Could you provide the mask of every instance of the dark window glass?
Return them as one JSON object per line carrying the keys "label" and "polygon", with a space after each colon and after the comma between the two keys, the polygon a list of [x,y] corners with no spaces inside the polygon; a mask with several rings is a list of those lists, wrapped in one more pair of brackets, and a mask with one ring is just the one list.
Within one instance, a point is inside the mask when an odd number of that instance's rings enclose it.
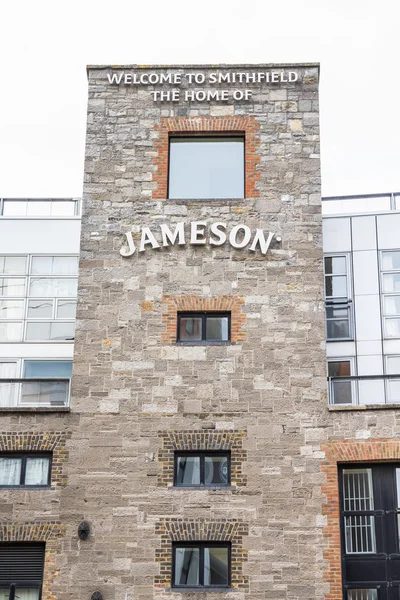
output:
{"label": "dark window glass", "polygon": [[230,579],[230,548],[229,544],[220,544],[205,542],[204,543],[176,544],[173,549],[173,587],[228,587]]}
{"label": "dark window glass", "polygon": [[50,485],[51,454],[34,453],[36,454],[18,454],[4,453],[0,455],[0,487],[33,486],[45,487]]}
{"label": "dark window glass", "polygon": [[207,199],[230,198],[244,198],[244,137],[196,137],[170,137],[169,160],[169,191],[168,198],[173,199]]}
{"label": "dark window glass", "polygon": [[177,340],[184,343],[217,342],[228,342],[230,339],[230,313],[199,312],[197,313],[178,313],[178,333]]}
{"label": "dark window glass", "polygon": [[41,543],[27,543],[0,543],[0,600],[39,600],[43,575],[45,548],[45,544]]}
{"label": "dark window glass", "polygon": [[330,304],[326,306],[326,314],[327,336],[328,340],[333,339],[349,339],[351,334],[350,329],[350,308],[348,304]]}
{"label": "dark window glass", "polygon": [[225,486],[230,484],[230,456],[229,452],[215,452],[203,451],[205,452],[181,453],[175,453],[175,485],[182,486]]}
{"label": "dark window glass", "polygon": [[[330,381],[330,400],[331,404],[352,404],[353,399],[352,388],[352,384],[351,380],[341,381],[338,379],[334,379]],[[350,377],[351,373],[351,368],[350,361],[328,361],[328,376],[333,378],[346,377]]]}

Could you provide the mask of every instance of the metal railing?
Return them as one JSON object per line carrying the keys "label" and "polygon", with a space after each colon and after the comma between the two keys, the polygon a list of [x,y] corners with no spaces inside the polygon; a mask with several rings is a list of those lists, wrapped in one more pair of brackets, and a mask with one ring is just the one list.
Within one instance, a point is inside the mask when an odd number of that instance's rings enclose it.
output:
{"label": "metal railing", "polygon": [[329,400],[329,404],[335,406],[346,405],[395,404],[400,403],[400,374],[383,374],[379,375],[341,376],[328,377]]}
{"label": "metal railing", "polygon": [[72,217],[80,216],[81,198],[0,198],[0,217],[20,217],[24,218],[37,217],[51,217],[55,218],[60,217]]}
{"label": "metal railing", "polygon": [[384,212],[400,210],[400,192],[388,193],[342,196],[326,197],[322,197],[322,216],[348,214],[369,213]]}
{"label": "metal railing", "polygon": [[0,408],[19,407],[65,407],[69,406],[70,382],[70,378],[59,378],[55,379],[49,378],[2,378],[0,381]]}

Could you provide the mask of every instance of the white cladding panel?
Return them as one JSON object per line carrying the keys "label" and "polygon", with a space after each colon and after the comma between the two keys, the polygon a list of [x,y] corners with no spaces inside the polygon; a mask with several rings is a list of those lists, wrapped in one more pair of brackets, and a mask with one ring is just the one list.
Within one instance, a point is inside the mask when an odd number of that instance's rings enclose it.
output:
{"label": "white cladding panel", "polygon": [[347,252],[351,251],[350,218],[325,218],[323,221],[323,251],[326,253]]}
{"label": "white cladding panel", "polygon": [[394,214],[378,215],[377,218],[378,242],[378,249],[400,249],[400,214],[392,213]]}
{"label": "white cladding panel", "polygon": [[354,289],[355,295],[379,295],[379,286],[378,267],[377,254],[376,250],[370,250],[368,251],[357,251],[353,253],[353,267]]}
{"label": "white cladding panel", "polygon": [[366,341],[357,341],[356,346],[357,354],[363,356],[373,355],[377,355],[382,353],[382,341],[380,340],[376,341],[368,340]]}
{"label": "white cladding panel", "polygon": [[345,341],[343,342],[328,342],[326,347],[327,349],[327,357],[330,358],[345,357],[349,357],[354,356],[356,352],[355,349],[355,342],[349,341]]}
{"label": "white cladding panel", "polygon": [[359,404],[363,405],[372,404],[385,404],[385,387],[384,380],[377,380],[360,380],[358,389],[359,397]]}
{"label": "white cladding panel", "polygon": [[81,223],[79,218],[69,219],[31,219],[22,219],[0,218],[0,253],[7,254],[32,254],[36,253],[47,254],[78,254],[80,249],[80,231]]}
{"label": "white cladding panel", "polygon": [[375,250],[377,246],[377,240],[375,216],[360,216],[358,217],[352,217],[351,221],[352,233],[352,241],[353,251],[370,250]]}
{"label": "white cladding panel", "polygon": [[58,344],[54,343],[41,343],[32,344],[28,343],[18,344],[9,343],[7,344],[0,344],[0,359],[24,358],[63,359],[73,359],[74,345],[75,344],[71,343]]}
{"label": "white cladding panel", "polygon": [[380,340],[381,338],[380,299],[378,295],[355,296],[355,310],[356,332],[357,340]]}
{"label": "white cladding panel", "polygon": [[383,375],[383,361],[382,354],[372,356],[358,356],[357,361],[357,375]]}

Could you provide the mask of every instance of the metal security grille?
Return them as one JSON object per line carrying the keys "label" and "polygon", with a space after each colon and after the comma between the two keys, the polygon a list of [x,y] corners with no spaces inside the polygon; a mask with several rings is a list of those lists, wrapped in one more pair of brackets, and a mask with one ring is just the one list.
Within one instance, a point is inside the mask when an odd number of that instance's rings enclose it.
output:
{"label": "metal security grille", "polygon": [[378,600],[377,591],[376,589],[351,589],[353,590],[348,590],[347,599],[348,600]]}
{"label": "metal security grille", "polygon": [[[343,473],[344,509],[347,512],[357,512],[359,513],[373,510],[374,506],[371,469],[350,470],[346,469]],[[375,524],[373,515],[360,514],[356,515],[348,515],[344,517],[345,536],[347,553],[372,553],[376,551],[375,536]]]}
{"label": "metal security grille", "polygon": [[45,544],[39,543],[26,544],[22,543],[13,543],[9,544],[0,544],[0,587],[23,582],[36,582],[41,583],[43,573],[45,549]]}

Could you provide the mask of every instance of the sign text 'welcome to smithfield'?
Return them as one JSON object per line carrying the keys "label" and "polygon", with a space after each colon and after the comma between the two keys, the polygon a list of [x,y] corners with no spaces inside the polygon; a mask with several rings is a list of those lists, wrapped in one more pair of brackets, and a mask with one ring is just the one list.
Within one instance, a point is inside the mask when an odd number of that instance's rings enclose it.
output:
{"label": "sign text 'welcome to smithfield'", "polygon": [[[278,70],[249,72],[241,72],[219,71],[207,73],[199,72],[184,73],[180,72],[159,73],[155,72],[140,72],[115,71],[107,74],[109,84],[114,85],[137,86],[175,86],[170,90],[149,90],[154,101],[188,102],[193,101],[227,101],[231,100],[240,101],[251,101],[252,90],[248,88],[238,90],[237,85],[255,86],[265,84],[294,83],[299,80],[299,74],[295,71]],[[213,87],[222,85],[235,86],[229,89],[216,89]],[[179,90],[181,86],[185,88],[193,87],[196,89],[189,89]]]}
{"label": "sign text 'welcome to smithfield'", "polygon": [[[188,244],[195,246],[204,245],[221,246],[227,242],[235,249],[242,249],[249,245],[250,252],[255,252],[258,248],[262,254],[266,254],[274,237],[279,243],[282,239],[271,232],[266,233],[261,229],[255,229],[254,235],[248,226],[241,224],[236,225],[228,233],[226,222],[213,222],[207,231],[207,221],[195,221],[190,223],[188,237],[186,234],[184,222],[178,222],[173,230],[166,224],[160,224],[157,238],[148,226],[141,228],[141,236],[138,251],[143,253],[147,248],[156,249],[175,245],[184,246]],[[131,230],[130,232],[125,233],[126,243],[120,250],[120,254],[124,257],[130,257],[135,253],[136,247]]]}

